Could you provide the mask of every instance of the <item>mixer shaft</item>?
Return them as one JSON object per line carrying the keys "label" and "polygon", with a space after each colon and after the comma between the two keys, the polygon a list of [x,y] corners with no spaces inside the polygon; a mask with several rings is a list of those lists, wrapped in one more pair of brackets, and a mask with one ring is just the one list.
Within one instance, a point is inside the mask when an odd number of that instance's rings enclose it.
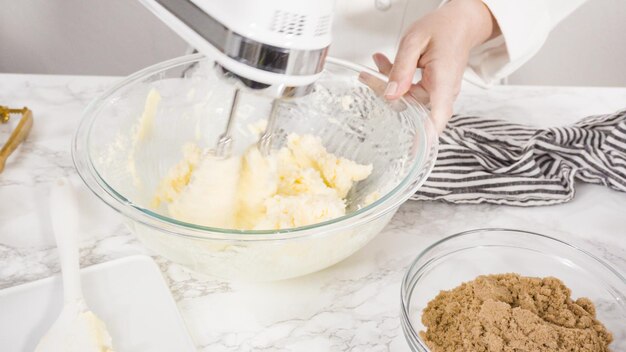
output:
{"label": "mixer shaft", "polygon": [[279,99],[274,99],[270,113],[267,122],[266,128],[263,134],[260,138],[257,144],[259,150],[263,156],[267,156],[270,152],[273,133],[274,128],[276,119],[276,113],[278,109]]}
{"label": "mixer shaft", "polygon": [[233,98],[225,131],[220,137],[217,144],[216,151],[216,156],[221,157],[229,157],[231,153],[232,145],[232,130],[234,123],[240,93],[240,89],[236,89]]}

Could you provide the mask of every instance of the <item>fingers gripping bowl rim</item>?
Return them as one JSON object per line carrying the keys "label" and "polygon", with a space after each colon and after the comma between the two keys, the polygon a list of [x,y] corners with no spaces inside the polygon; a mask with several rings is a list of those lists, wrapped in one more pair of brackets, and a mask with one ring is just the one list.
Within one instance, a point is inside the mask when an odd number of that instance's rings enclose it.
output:
{"label": "fingers gripping bowl rim", "polygon": [[[414,141],[404,146],[413,145],[411,155],[403,167],[402,175],[392,189],[385,189],[378,200],[360,207],[342,217],[309,226],[280,230],[258,231],[247,231],[206,227],[179,221],[136,202],[112,184],[105,170],[97,163],[98,155],[93,150],[94,136],[102,135],[102,121],[112,120],[105,114],[116,110],[110,107],[117,107],[125,98],[124,94],[137,92],[136,86],[164,83],[167,74],[195,64],[202,65],[213,61],[199,54],[174,59],[147,68],[130,76],[108,90],[89,104],[73,140],[72,151],[73,160],[80,176],[91,191],[109,206],[126,218],[135,232],[140,228],[144,231],[149,231],[161,238],[177,238],[187,246],[205,241],[242,244],[247,247],[253,243],[296,243],[289,241],[319,239],[335,236],[338,232],[370,231],[369,228],[381,228],[400,205],[410,197],[424,182],[432,169],[437,153],[437,135],[426,110],[419,104],[402,99],[393,105],[385,102],[357,79],[359,72],[364,71],[382,80],[387,78],[370,69],[329,57],[320,86],[332,93],[332,87],[327,89],[324,84],[333,86],[335,77],[347,80],[340,82],[339,86],[347,84],[349,94],[363,94],[374,100],[392,114],[403,114],[401,118],[411,122],[400,127],[413,131]],[[352,112],[359,112],[360,106],[351,106]],[[342,125],[348,130],[354,126]],[[142,104],[134,102],[134,108]],[[401,113],[396,109],[404,109]],[[363,124],[369,123],[364,119]]]}

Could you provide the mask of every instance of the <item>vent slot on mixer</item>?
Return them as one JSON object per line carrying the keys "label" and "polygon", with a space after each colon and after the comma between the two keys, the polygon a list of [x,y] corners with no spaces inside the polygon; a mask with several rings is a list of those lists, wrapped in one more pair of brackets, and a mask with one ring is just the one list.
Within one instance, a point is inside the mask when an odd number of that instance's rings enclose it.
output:
{"label": "vent slot on mixer", "polygon": [[270,26],[270,30],[283,34],[298,36],[303,36],[305,27],[307,20],[307,16],[285,11],[275,10],[273,18]]}
{"label": "vent slot on mixer", "polygon": [[330,26],[330,17],[331,16],[327,15],[319,18],[316,27],[315,26],[314,36],[322,36],[328,34],[328,33]]}

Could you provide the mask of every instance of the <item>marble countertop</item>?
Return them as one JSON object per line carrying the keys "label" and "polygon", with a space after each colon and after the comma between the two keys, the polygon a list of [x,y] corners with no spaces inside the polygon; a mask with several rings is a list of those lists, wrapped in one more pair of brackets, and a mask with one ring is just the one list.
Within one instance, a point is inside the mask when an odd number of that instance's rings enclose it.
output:
{"label": "marble countertop", "polygon": [[[425,202],[406,202],[385,230],[364,248],[346,260],[324,271],[293,280],[263,284],[234,284],[196,275],[158,256],[152,256],[160,267],[195,342],[201,351],[409,351],[400,327],[399,311],[400,281],[407,267],[414,257],[429,244],[447,235],[474,228],[501,227],[530,230],[558,237],[596,254],[622,272],[626,272],[626,195],[600,186],[578,184],[575,200],[563,205],[535,208],[522,208],[486,205],[462,206]],[[27,106],[34,111],[35,125],[27,142],[12,156],[0,178],[0,289],[47,277],[60,270],[47,210],[47,198],[51,182],[61,175],[68,176],[81,185],[71,162],[70,149],[71,138],[86,104],[100,92],[119,78],[111,77],[23,75],[0,74],[0,104],[16,107]],[[626,106],[626,88],[528,87],[502,86],[486,91],[467,86],[463,89],[457,103],[456,112],[475,114],[544,126],[569,123],[587,115],[612,112]],[[85,231],[81,243],[81,265],[85,266],[147,251],[123,225],[119,216],[81,186],[82,222]],[[0,126],[0,140],[6,139],[8,126]]]}

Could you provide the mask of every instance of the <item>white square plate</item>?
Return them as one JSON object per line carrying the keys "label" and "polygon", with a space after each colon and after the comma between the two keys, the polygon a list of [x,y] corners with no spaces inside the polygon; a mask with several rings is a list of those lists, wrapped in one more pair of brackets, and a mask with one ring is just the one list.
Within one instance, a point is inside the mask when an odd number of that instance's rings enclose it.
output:
{"label": "white square plate", "polygon": [[[81,270],[82,287],[87,304],[106,324],[112,337],[114,347],[116,352],[196,351],[194,345],[188,333],[175,303],[157,265],[148,256],[136,255],[92,266]],[[0,350],[9,352],[32,352],[42,336],[56,319],[62,308],[63,302],[62,281],[60,275],[55,276],[0,291]]]}

